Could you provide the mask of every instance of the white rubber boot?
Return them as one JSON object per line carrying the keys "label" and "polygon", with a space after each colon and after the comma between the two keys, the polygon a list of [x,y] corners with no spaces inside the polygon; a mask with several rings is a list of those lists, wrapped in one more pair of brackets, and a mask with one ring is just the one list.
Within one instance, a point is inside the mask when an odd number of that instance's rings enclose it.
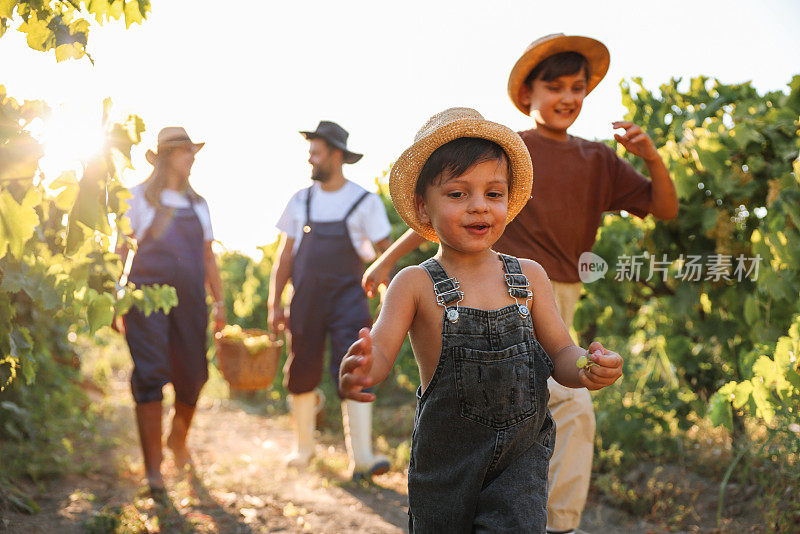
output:
{"label": "white rubber boot", "polygon": [[353,479],[356,480],[387,472],[390,467],[389,459],[382,455],[372,455],[371,431],[372,403],[366,402],[360,402],[347,399],[342,404],[342,411],[345,442],[350,462],[350,467]]}
{"label": "white rubber boot", "polygon": [[295,426],[296,444],[295,449],[287,456],[286,461],[287,465],[291,467],[301,468],[306,467],[314,455],[315,449],[314,435],[317,399],[317,394],[314,391],[297,395],[290,395],[290,404]]}

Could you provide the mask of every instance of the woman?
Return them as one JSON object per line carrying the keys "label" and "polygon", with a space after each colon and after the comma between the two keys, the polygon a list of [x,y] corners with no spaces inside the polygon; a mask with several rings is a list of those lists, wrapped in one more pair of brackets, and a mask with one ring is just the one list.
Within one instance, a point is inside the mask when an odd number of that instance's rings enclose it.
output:
{"label": "woman", "polygon": [[[206,343],[208,315],[205,284],[214,298],[215,330],[219,331],[225,324],[222,287],[218,268],[211,246],[213,236],[207,202],[189,185],[189,176],[196,154],[205,143],[193,143],[183,128],[170,127],[160,130],[156,154],[149,149],[145,157],[154,167],[148,179],[131,189],[130,208],[128,212],[137,246],[128,279],[136,285],[165,284],[175,287],[179,302],[169,313],[155,312],[148,316],[134,307],[124,316],[124,330],[134,364],[131,380],[132,393],[136,404],[136,416],[143,454],[147,482],[153,495],[165,495],[164,483],[160,467],[162,459],[162,387],[170,381],[175,389],[175,409],[167,445],[172,450],[177,468],[189,467],[191,460],[186,440],[200,390],[208,378]],[[125,262],[128,250],[124,246],[119,252]]]}

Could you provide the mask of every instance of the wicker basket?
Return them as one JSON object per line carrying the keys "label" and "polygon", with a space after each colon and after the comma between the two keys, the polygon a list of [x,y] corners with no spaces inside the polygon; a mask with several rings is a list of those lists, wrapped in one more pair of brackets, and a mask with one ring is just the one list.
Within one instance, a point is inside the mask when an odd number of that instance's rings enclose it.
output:
{"label": "wicker basket", "polygon": [[[276,375],[283,344],[281,340],[273,341],[274,345],[264,350],[251,354],[241,341],[232,340],[219,335],[215,336],[217,361],[221,372],[232,388],[251,391],[263,389],[271,386]],[[256,329],[244,329],[244,333],[249,336],[257,336],[269,334],[265,331]]]}

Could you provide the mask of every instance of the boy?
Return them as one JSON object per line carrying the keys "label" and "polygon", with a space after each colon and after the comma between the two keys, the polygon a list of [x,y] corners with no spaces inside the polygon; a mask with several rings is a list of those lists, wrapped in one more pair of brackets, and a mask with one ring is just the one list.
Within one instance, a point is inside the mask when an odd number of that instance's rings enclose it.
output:
{"label": "boy", "polygon": [[522,140],[508,128],[485,120],[472,109],[452,108],[431,118],[391,169],[390,190],[395,209],[415,232],[441,245],[435,257],[418,266],[403,269],[388,287],[383,307],[372,331],[364,329],[343,360],[340,373],[340,395],[360,401],[373,401],[375,395],[361,391],[386,378],[408,332],[421,375],[409,470],[410,532],[544,532],[546,521],[547,470],[554,439],[554,425],[547,406],[547,378],[551,373],[564,387],[598,389],[614,383],[621,374],[622,358],[595,341],[591,346],[590,365],[579,369],[577,362],[589,353],[574,344],[558,313],[546,274],[538,263],[497,254],[490,248],[529,199],[532,176],[530,158]]}
{"label": "boy", "polygon": [[[533,129],[520,133],[531,155],[536,178],[535,194],[497,242],[494,250],[520,257],[534,259],[542,265],[550,279],[561,316],[567,327],[571,328],[575,307],[582,291],[577,265],[581,253],[592,249],[603,212],[625,210],[639,217],[652,213],[661,220],[676,217],[678,206],[674,185],[650,138],[638,126],[626,121],[613,122],[612,127],[625,129],[625,134],[614,136],[625,148],[645,161],[651,181],[644,177],[602,143],[588,141],[568,134],[567,130],[578,117],[585,97],[601,81],[608,69],[610,53],[601,42],[585,37],[554,34],[537,39],[525,51],[513,67],[508,81],[508,93],[517,108],[534,119]],[[548,384],[551,394],[549,403],[558,431],[549,477],[548,528],[551,533],[569,533],[578,527],[589,487],[595,423],[591,398],[587,390],[564,388],[551,379]],[[387,278],[391,268],[400,258],[425,241],[410,230],[366,271],[362,282],[370,297]]]}

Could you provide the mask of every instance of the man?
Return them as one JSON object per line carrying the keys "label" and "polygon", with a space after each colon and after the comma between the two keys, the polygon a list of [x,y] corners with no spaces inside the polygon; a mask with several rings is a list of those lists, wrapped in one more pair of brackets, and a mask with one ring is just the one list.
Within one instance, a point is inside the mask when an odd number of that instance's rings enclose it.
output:
{"label": "man", "polygon": [[[274,332],[289,329],[290,354],[285,366],[285,385],[289,391],[297,438],[296,447],[287,460],[291,466],[300,467],[306,466],[314,454],[314,430],[317,396],[314,391],[322,379],[325,343],[328,336],[331,348],[329,370],[337,382],[340,362],[350,345],[357,340],[359,328],[372,325],[366,296],[360,285],[364,262],[374,259],[373,244],[381,253],[389,247],[390,223],[380,198],[343,177],[343,164],[354,164],[363,156],[347,149],[348,132],[334,122],[321,121],[315,131],[299,132],[310,142],[311,186],[301,190],[292,197],[276,226],[281,232],[277,258],[272,270],[268,303],[270,324]],[[371,444],[371,404],[347,400],[342,403],[344,432],[353,479],[386,472],[390,466],[387,457],[373,455]],[[285,317],[281,296],[290,278],[294,289],[289,317]]]}

